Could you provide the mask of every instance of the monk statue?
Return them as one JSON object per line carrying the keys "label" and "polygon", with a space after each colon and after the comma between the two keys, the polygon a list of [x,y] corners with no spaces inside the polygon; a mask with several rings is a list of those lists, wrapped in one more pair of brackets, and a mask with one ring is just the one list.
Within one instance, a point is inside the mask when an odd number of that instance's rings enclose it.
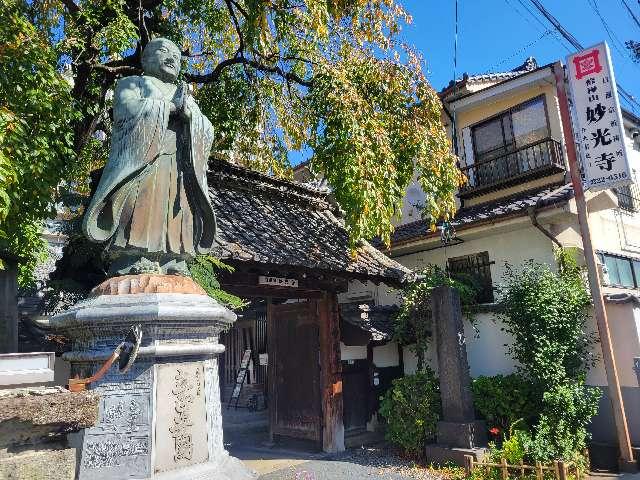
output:
{"label": "monk statue", "polygon": [[110,273],[116,275],[144,273],[188,274],[186,261],[196,255],[210,252],[216,233],[216,219],[208,197],[207,162],[213,138],[212,124],[200,111],[185,83],[175,84],[180,71],[181,53],[175,43],[163,38],[157,38],[149,42],[142,54],[143,75],[122,78],[116,84],[113,105],[113,126],[110,154],[99,183],[84,216],[83,229],[89,240],[106,243],[107,258],[111,264]]}

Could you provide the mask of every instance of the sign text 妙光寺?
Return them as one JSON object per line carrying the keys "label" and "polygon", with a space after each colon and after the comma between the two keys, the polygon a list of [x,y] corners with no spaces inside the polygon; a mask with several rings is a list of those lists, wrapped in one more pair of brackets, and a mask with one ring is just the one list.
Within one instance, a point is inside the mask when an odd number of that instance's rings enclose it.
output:
{"label": "sign text \u5999\u5149\u5bfa", "polygon": [[567,57],[568,80],[573,101],[574,117],[574,135],[579,147],[585,185],[587,190],[600,190],[632,183],[625,144],[622,116],[608,45],[604,42]]}

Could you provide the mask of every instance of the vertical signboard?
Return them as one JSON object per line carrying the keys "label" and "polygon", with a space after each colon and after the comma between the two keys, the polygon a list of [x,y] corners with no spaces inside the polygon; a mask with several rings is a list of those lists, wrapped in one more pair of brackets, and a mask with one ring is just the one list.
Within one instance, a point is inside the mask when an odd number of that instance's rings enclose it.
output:
{"label": "vertical signboard", "polygon": [[625,185],[632,183],[624,138],[624,133],[621,110],[608,45],[604,42],[585,50],[568,56],[567,63],[569,84],[573,101],[576,137],[579,141],[582,165],[586,189],[595,191]]}

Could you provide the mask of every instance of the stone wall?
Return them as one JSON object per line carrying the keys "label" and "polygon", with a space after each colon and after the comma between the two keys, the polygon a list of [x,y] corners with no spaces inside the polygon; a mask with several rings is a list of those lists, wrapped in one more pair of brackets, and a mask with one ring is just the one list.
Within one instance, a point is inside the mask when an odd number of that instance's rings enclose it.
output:
{"label": "stone wall", "polygon": [[70,443],[69,435],[96,424],[98,412],[98,396],[90,392],[73,393],[58,387],[35,387],[22,389],[0,390],[0,480],[72,480],[76,477],[77,463],[77,451]]}

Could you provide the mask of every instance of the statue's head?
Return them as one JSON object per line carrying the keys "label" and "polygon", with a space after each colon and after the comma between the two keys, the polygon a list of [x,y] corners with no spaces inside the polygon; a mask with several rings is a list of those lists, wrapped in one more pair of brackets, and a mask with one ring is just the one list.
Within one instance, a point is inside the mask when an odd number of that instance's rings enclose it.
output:
{"label": "statue's head", "polygon": [[174,82],[179,75],[181,59],[181,53],[177,46],[171,41],[165,38],[157,38],[150,41],[143,50],[141,63],[144,73],[155,77],[167,82]]}

